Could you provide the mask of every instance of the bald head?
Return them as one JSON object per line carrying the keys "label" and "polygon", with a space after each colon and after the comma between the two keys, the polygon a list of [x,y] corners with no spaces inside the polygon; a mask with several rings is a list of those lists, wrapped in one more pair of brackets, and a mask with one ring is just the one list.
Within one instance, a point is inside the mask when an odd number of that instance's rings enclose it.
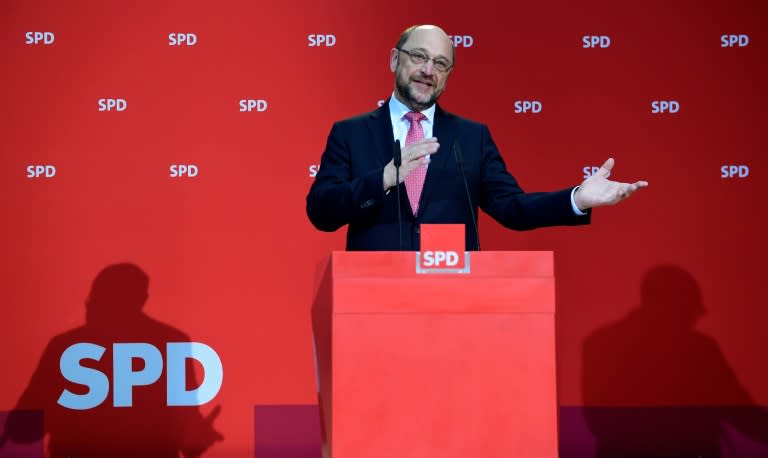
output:
{"label": "bald head", "polygon": [[451,62],[455,62],[455,49],[451,40],[443,29],[434,25],[413,25],[402,32],[394,48],[403,48],[403,47],[409,39],[413,33],[418,31],[420,33],[425,32],[438,40],[444,39],[450,48],[450,56]]}

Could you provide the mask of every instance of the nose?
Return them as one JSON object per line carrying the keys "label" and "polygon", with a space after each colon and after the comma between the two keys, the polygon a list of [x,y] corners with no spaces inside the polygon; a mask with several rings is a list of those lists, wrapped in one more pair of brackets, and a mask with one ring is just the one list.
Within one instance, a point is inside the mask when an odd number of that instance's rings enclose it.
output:
{"label": "nose", "polygon": [[434,74],[434,70],[433,61],[430,59],[423,64],[422,65],[420,70],[422,74],[427,75],[432,75]]}

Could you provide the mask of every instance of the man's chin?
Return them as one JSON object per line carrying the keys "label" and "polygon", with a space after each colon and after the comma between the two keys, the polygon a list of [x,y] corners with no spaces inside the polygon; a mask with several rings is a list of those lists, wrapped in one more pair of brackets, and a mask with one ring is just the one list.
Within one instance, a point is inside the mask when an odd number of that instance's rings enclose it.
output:
{"label": "man's chin", "polygon": [[435,101],[434,92],[431,91],[427,93],[421,93],[416,91],[412,89],[409,92],[409,97],[411,101],[417,104],[427,107],[431,106]]}
{"label": "man's chin", "polygon": [[418,111],[422,111],[435,103],[437,98],[434,96],[434,92],[430,91],[426,94],[415,90],[412,86],[398,86],[397,91],[399,94],[402,101],[406,103],[409,107]]}

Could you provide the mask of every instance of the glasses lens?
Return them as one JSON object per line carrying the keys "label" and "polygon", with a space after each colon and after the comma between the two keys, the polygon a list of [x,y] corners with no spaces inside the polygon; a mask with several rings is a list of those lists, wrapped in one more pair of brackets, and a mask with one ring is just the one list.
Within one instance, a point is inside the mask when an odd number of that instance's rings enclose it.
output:
{"label": "glasses lens", "polygon": [[411,51],[409,54],[412,63],[417,64],[422,64],[426,62],[427,58],[427,57],[424,53],[417,51]]}
{"label": "glasses lens", "polygon": [[437,70],[442,72],[447,71],[449,67],[449,63],[446,61],[439,59],[434,61],[434,66]]}

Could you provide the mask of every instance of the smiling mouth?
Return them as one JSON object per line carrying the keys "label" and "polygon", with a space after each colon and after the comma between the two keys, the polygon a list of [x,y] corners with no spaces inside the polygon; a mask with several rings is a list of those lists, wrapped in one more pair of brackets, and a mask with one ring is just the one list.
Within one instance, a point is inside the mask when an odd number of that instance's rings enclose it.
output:
{"label": "smiling mouth", "polygon": [[415,83],[418,83],[424,86],[431,87],[433,87],[433,85],[431,82],[418,80],[414,80]]}

